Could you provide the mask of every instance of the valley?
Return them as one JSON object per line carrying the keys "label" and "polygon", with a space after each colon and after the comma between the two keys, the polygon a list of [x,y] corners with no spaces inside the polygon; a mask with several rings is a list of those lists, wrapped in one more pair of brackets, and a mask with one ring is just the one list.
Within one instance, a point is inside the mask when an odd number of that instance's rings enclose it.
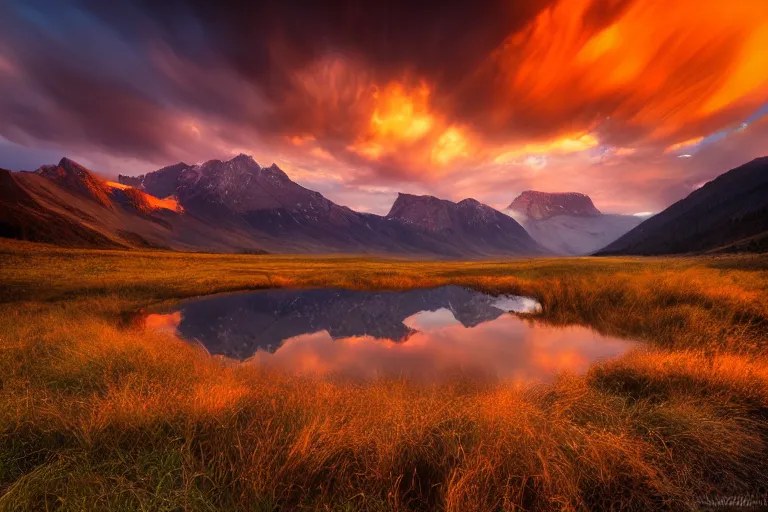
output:
{"label": "valley", "polygon": [[728,172],[655,216],[603,214],[585,194],[524,191],[502,212],[470,198],[455,202],[434,197],[399,193],[386,216],[355,212],[295,183],[278,166],[262,167],[244,153],[227,161],[211,160],[195,166],[179,163],[139,177],[119,176],[117,182],[108,181],[66,157],[56,165],[44,166],[34,172],[12,172],[0,169],[0,236],[72,247],[146,248],[233,253],[362,254],[416,258],[461,259],[538,256],[693,254],[711,251],[761,252],[765,246],[766,158],[758,159]]}
{"label": "valley", "polygon": [[492,0],[487,2],[140,0],[0,0],[0,512],[593,512],[768,512],[768,0]]}

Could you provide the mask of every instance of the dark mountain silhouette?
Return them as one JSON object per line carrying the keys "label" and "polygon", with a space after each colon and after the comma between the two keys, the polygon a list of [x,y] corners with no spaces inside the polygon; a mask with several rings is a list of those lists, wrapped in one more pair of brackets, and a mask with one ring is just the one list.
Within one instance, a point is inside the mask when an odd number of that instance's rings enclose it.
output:
{"label": "dark mountain silhouette", "polygon": [[653,255],[723,251],[768,251],[768,157],[762,157],[725,173],[698,189],[660,213],[647,220],[598,252],[601,255]]}
{"label": "dark mountain silhouette", "polygon": [[431,196],[418,196],[400,193],[386,218],[415,228],[430,236],[468,248],[473,248],[477,253],[490,255],[497,254],[540,254],[545,252],[514,219],[473,199],[466,199],[456,203]]}
{"label": "dark mountain silhouette", "polygon": [[[472,239],[450,231],[432,232],[416,227],[405,220],[355,212],[295,183],[278,166],[261,167],[248,155],[239,155],[228,161],[213,160],[194,166],[181,163],[138,177],[119,176],[119,183],[107,182],[79,164],[65,158],[56,165],[42,167],[35,172],[2,173],[4,188],[0,200],[2,236],[66,245],[87,246],[148,247],[225,252],[341,253],[389,254],[456,258],[532,254],[542,251],[518,225],[498,212],[475,201],[462,202],[461,226],[473,226],[479,235]],[[504,224],[505,229],[490,224]],[[483,218],[489,225],[483,228]]]}
{"label": "dark mountain silhouette", "polygon": [[590,254],[608,244],[639,224],[644,218],[628,215],[602,214],[594,205],[590,197],[580,193],[550,193],[534,191],[525,191],[512,201],[504,212],[518,221],[535,240],[553,254],[570,255],[583,255]]}

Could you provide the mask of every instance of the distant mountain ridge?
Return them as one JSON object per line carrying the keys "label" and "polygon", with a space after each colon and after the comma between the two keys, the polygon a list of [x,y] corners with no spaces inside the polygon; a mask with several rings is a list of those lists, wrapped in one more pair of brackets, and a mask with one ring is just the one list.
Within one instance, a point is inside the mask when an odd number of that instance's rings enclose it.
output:
{"label": "distant mountain ridge", "polygon": [[598,216],[602,213],[595,207],[591,199],[585,194],[573,192],[561,193],[551,193],[527,190],[514,199],[506,209],[519,212],[535,220],[545,220],[558,215],[585,216]]}
{"label": "distant mountain ridge", "polygon": [[525,251],[531,254],[542,254],[546,252],[526,231],[518,222],[498,211],[471,198],[456,203],[431,196],[418,196],[400,193],[386,217],[417,228],[431,234],[444,237],[466,246],[471,246],[486,250],[502,247],[510,251]]}
{"label": "distant mountain ridge", "polygon": [[652,217],[599,251],[598,255],[656,255],[694,253],[716,251],[768,251],[768,157],[761,157],[729,171],[712,180],[658,214]]}
{"label": "distant mountain ridge", "polygon": [[511,202],[504,212],[519,222],[533,238],[550,252],[560,255],[587,255],[602,248],[639,224],[644,219],[629,215],[603,214],[597,209],[589,196],[581,193],[552,193],[528,190],[523,192]]}
{"label": "distant mountain ridge", "polygon": [[[300,252],[374,252],[416,254],[438,254],[451,257],[472,256],[476,257],[533,254],[542,252],[518,224],[512,227],[517,230],[518,245],[512,244],[502,232],[481,240],[451,239],[450,234],[427,230],[393,214],[384,217],[360,213],[334,203],[318,193],[296,184],[277,166],[262,167],[249,156],[241,154],[228,161],[212,160],[193,167],[180,163],[134,179],[119,178],[126,184],[136,183],[149,193],[158,197],[171,193],[178,197],[180,204],[192,214],[211,220],[229,219],[233,222],[244,223],[268,237],[280,237],[279,244],[266,243],[267,250],[279,252],[294,250]],[[471,209],[463,208],[464,215],[472,215]],[[284,248],[285,243],[292,243],[294,248]]]}
{"label": "distant mountain ridge", "polygon": [[55,166],[44,166],[34,173],[2,171],[0,177],[14,192],[0,196],[0,235],[66,245],[132,247],[162,247],[180,250],[199,250],[223,252],[356,253],[452,258],[500,257],[539,254],[544,251],[517,223],[495,210],[474,200],[444,203],[451,212],[451,225],[445,230],[431,230],[395,215],[385,217],[353,211],[295,183],[277,166],[262,167],[249,156],[241,154],[227,161],[212,160],[196,165],[180,163],[137,177],[119,176],[117,183],[107,182],[77,163],[65,158]]}

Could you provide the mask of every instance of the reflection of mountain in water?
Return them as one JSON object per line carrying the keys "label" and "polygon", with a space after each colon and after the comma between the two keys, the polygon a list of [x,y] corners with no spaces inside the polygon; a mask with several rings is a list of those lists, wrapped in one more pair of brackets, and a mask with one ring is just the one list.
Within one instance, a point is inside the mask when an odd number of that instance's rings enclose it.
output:
{"label": "reflection of mountain in water", "polygon": [[468,328],[497,318],[506,310],[512,309],[501,304],[498,298],[457,286],[447,286],[438,288],[409,290],[400,292],[376,292],[335,289],[291,290],[272,290],[207,298],[183,303],[180,307],[182,319],[178,327],[179,334],[186,339],[197,339],[213,354],[221,354],[240,359],[250,357],[259,349],[274,351],[285,339],[326,330],[334,339],[366,335],[403,341],[415,331],[403,324],[403,320],[421,311],[433,311],[443,308],[450,310],[458,321]]}

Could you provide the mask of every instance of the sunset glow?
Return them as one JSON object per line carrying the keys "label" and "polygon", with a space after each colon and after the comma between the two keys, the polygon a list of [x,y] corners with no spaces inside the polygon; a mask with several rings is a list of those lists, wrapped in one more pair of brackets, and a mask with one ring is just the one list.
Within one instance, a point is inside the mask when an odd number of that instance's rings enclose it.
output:
{"label": "sunset glow", "polygon": [[406,169],[417,167],[426,173],[439,173],[441,168],[459,158],[469,156],[469,142],[462,129],[454,125],[447,125],[444,117],[432,113],[430,109],[430,88],[423,82],[409,89],[399,82],[393,82],[381,89],[372,88],[371,98],[373,107],[369,128],[359,140],[347,148],[351,151],[369,160],[375,161],[387,158]]}
{"label": "sunset glow", "polygon": [[[174,197],[169,197],[161,199],[139,191],[135,191],[139,194],[141,194],[142,200],[147,202],[152,208],[159,209],[165,209],[175,211],[181,211],[182,207]],[[123,190],[130,189],[137,190],[130,187],[116,182],[108,181],[106,183],[110,188]]]}
{"label": "sunset glow", "polygon": [[586,128],[601,124],[607,119],[621,122],[625,129],[634,129],[649,142],[685,134],[704,136],[712,133],[715,115],[722,114],[737,120],[765,102],[767,86],[765,42],[768,37],[768,7],[760,0],[724,3],[713,0],[668,3],[634,1],[615,8],[609,23],[590,18],[601,3],[590,0],[562,0],[543,11],[523,30],[509,37],[489,61],[498,74],[504,90],[499,90],[500,101],[492,116],[495,125],[514,123],[513,114],[519,108],[580,123]]}
{"label": "sunset glow", "polygon": [[294,0],[0,0],[0,355],[0,510],[358,510],[363,511],[768,510],[768,0],[346,0],[331,3]]}
{"label": "sunset glow", "polygon": [[[768,4],[762,0],[650,2],[638,0],[561,0],[552,2],[509,3],[482,12],[458,5],[430,13],[428,22],[405,5],[369,15],[341,8],[328,17],[319,15],[301,25],[291,9],[221,12],[222,24],[249,19],[270,30],[227,30],[205,23],[208,14],[189,6],[189,20],[199,20],[206,52],[190,45],[183,22],[176,29],[160,28],[167,13],[147,7],[122,20],[102,15],[98,7],[79,33],[67,32],[66,45],[56,45],[56,31],[17,4],[0,23],[8,41],[0,48],[1,101],[0,147],[25,169],[41,165],[39,154],[64,151],[107,174],[139,174],[179,161],[194,162],[246,152],[266,166],[274,162],[301,183],[319,190],[335,201],[384,214],[399,191],[413,191],[458,200],[471,196],[491,205],[505,205],[522,189],[587,193],[603,210],[621,213],[657,211],[685,195],[691,186],[762,154],[767,129],[763,119],[768,99]],[[112,64],[122,59],[98,49],[128,44],[142,49],[124,57],[128,72]],[[61,6],[46,15],[76,21],[78,12]],[[46,72],[45,59],[55,59],[63,69],[53,77]],[[88,66],[71,66],[69,56],[82,54]],[[387,26],[404,26],[393,40]],[[462,28],[433,32],[424,26]]]}
{"label": "sunset glow", "polygon": [[510,163],[523,156],[542,154],[565,154],[584,151],[598,146],[598,141],[593,135],[589,134],[579,135],[575,134],[543,143],[534,143],[528,144],[506,151],[495,158],[494,161],[501,164]]}

